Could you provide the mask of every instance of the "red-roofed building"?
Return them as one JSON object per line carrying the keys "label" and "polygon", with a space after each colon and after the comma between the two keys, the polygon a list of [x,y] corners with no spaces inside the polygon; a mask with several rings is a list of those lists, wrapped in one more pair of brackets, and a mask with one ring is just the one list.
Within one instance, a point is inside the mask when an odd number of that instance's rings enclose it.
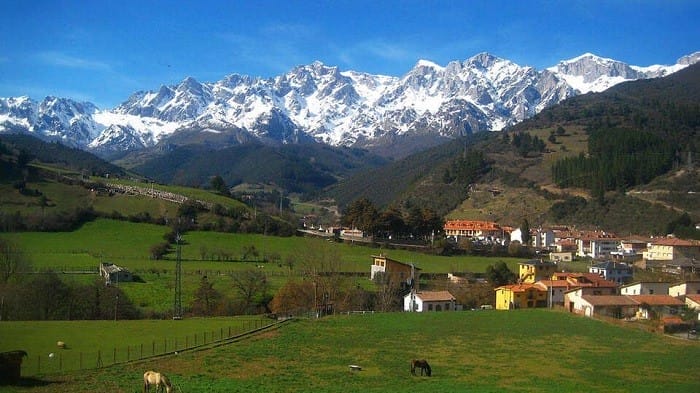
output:
{"label": "red-roofed building", "polygon": [[571,312],[587,316],[599,315],[620,318],[629,318],[634,317],[640,319],[647,319],[672,315],[677,315],[683,307],[684,303],[678,299],[667,295],[620,295],[616,296],[608,295],[583,295],[578,297],[572,297],[572,302],[569,308]]}
{"label": "red-roofed building", "polygon": [[643,262],[642,267],[649,269],[660,269],[672,273],[679,273],[683,271],[696,271],[700,270],[700,241],[674,238],[657,238],[652,239],[643,255]]}
{"label": "red-roofed building", "polygon": [[619,246],[619,240],[616,235],[611,233],[595,231],[585,233],[576,240],[577,244],[577,255],[582,257],[601,258],[609,257],[611,253],[617,251]]}
{"label": "red-roofed building", "polygon": [[447,220],[444,225],[444,229],[446,237],[451,237],[458,241],[460,238],[502,238],[504,234],[504,229],[495,222],[472,220]]}

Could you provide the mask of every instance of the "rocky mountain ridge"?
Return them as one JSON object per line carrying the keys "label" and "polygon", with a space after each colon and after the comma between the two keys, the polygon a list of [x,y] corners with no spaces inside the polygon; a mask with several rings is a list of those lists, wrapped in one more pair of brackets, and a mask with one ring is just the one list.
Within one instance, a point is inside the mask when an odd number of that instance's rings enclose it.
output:
{"label": "rocky mountain ridge", "polygon": [[139,150],[169,140],[182,131],[204,135],[236,134],[235,140],[257,140],[274,144],[317,142],[338,146],[354,146],[367,147],[391,141],[393,136],[426,135],[448,138],[477,132],[499,130],[532,116],[547,107],[578,94],[602,90],[624,81],[668,75],[700,60],[700,52],[680,58],[676,65],[640,67],[596,56],[588,53],[541,71],[485,53],[478,54],[464,61],[452,61],[443,67],[427,60],[419,60],[413,68],[402,77],[375,75],[353,71],[343,71],[319,62],[296,67],[283,75],[266,79],[234,74],[212,83],[201,83],[190,77],[173,86],[162,86],[156,91],[139,91],[112,110],[101,110],[91,103],[81,103],[65,98],[48,97],[39,103],[26,97],[0,98],[0,132],[25,132],[47,139],[57,139],[69,145],[100,153]]}

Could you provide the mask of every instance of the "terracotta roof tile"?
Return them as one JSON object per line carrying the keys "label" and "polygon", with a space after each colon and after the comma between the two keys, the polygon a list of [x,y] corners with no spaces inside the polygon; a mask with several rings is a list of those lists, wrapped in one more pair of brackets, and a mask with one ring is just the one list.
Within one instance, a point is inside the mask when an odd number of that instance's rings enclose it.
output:
{"label": "terracotta roof tile", "polygon": [[453,301],[457,299],[448,291],[421,291],[416,293],[417,297],[424,301]]}

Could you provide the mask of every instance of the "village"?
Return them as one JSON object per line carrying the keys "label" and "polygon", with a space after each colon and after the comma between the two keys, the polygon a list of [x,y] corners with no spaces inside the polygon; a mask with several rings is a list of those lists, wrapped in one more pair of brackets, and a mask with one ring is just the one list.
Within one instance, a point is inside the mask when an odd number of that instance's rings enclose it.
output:
{"label": "village", "polygon": [[[607,317],[625,320],[661,320],[667,329],[685,329],[694,334],[694,325],[680,318],[682,310],[700,310],[700,281],[697,274],[700,270],[700,242],[669,237],[647,238],[636,236],[621,237],[603,231],[577,231],[564,227],[531,229],[530,244],[542,257],[519,263],[516,283],[495,287],[495,305],[482,305],[481,309],[493,308],[500,310],[559,307],[569,312],[586,316]],[[464,239],[485,242],[522,242],[522,230],[503,227],[494,222],[462,220],[445,222],[445,234],[457,243]],[[449,290],[423,291],[414,289],[404,296],[404,311],[449,311],[462,309]],[[416,282],[421,271],[411,264],[403,263],[380,255],[373,257],[371,277],[380,272],[401,281]],[[634,269],[661,273],[674,279],[663,281],[635,281]],[[567,272],[562,269],[563,263],[581,259],[590,261],[588,272]],[[448,273],[448,280],[458,282],[464,278]]]}

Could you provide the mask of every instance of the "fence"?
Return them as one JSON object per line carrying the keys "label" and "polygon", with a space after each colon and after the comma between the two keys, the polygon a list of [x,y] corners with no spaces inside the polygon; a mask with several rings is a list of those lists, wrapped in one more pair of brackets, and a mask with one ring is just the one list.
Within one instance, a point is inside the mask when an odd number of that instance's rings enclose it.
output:
{"label": "fence", "polygon": [[220,345],[259,331],[267,329],[285,321],[285,320],[278,321],[270,319],[243,320],[239,326],[230,326],[216,330],[203,332],[179,337],[165,337],[145,343],[133,345],[111,347],[107,345],[103,348],[90,352],[83,351],[75,352],[69,348],[63,349],[59,348],[54,352],[48,354],[30,355],[22,362],[21,376],[25,377],[107,367],[117,364],[149,359],[181,352],[205,348],[206,346]]}

